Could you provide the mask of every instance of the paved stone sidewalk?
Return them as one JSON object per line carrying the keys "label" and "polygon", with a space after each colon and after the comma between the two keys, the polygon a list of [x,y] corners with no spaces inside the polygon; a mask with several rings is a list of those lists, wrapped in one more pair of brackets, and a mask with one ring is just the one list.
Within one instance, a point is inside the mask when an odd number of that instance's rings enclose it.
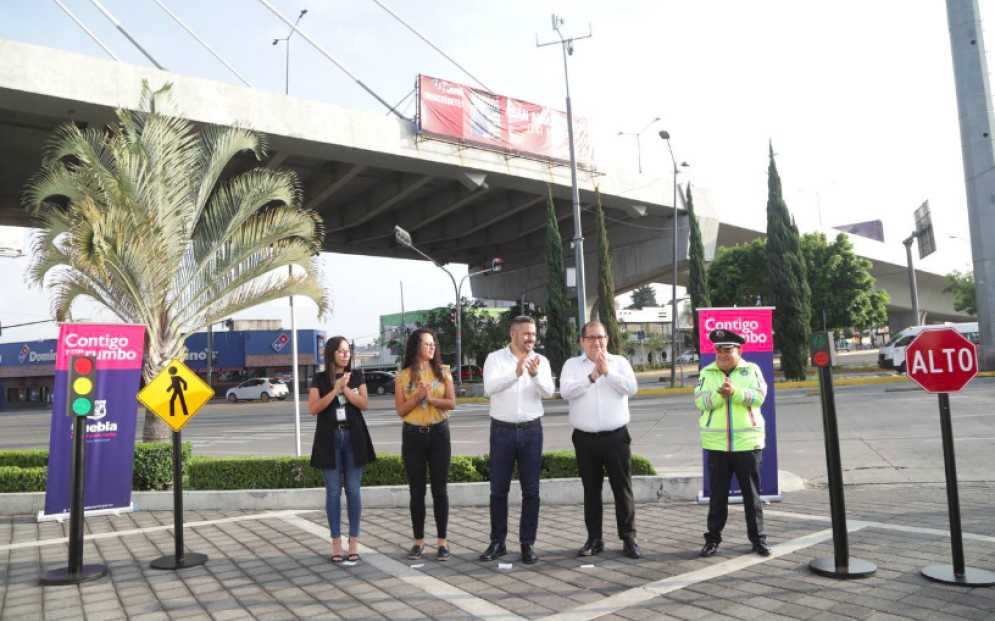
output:
{"label": "paved stone sidewalk", "polygon": [[[454,559],[437,563],[431,544],[423,561],[406,560],[410,526],[407,509],[369,510],[364,515],[363,559],[352,568],[332,564],[323,512],[186,513],[185,539],[189,550],[210,555],[208,565],[178,572],[152,570],[148,562],[173,550],[172,513],[162,512],[87,519],[86,562],[102,562],[110,568],[110,577],[76,587],[40,587],[39,574],[66,564],[66,545],[51,541],[65,536],[67,524],[39,523],[29,516],[0,520],[0,616],[3,620],[66,619],[110,620],[231,619],[391,619],[571,620],[856,619],[952,619],[995,620],[995,588],[968,589],[931,583],[918,573],[925,564],[950,564],[945,488],[941,486],[864,486],[847,489],[851,555],[878,564],[878,576],[860,581],[837,581],[815,576],[806,568],[810,559],[833,554],[826,490],[795,492],[766,510],[767,533],[776,553],[769,560],[750,553],[740,509],[732,511],[720,555],[707,560],[697,556],[707,508],[688,504],[642,505],[637,508],[637,526],[645,557],[637,562],[622,556],[618,541],[610,539],[608,551],[588,562],[574,555],[586,538],[581,506],[543,507],[537,548],[542,560],[532,568],[520,564],[516,546],[503,560],[511,569],[475,560],[488,543],[489,517],[485,507],[454,510],[449,527]],[[995,571],[995,484],[962,485],[961,502],[968,565]],[[614,531],[613,511],[606,509],[606,534]]]}

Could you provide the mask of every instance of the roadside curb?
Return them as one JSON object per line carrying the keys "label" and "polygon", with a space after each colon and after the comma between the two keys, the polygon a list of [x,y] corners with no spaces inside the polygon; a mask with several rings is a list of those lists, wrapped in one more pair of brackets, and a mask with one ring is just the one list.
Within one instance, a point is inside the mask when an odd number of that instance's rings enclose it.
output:
{"label": "roadside curb", "polygon": [[[213,510],[226,511],[304,509],[325,509],[325,492],[324,488],[255,490],[220,491],[216,490],[188,491],[183,492],[184,511],[202,511]],[[635,501],[642,503],[694,501],[702,485],[702,475],[676,475],[672,476],[633,476],[632,481]],[[583,504],[583,487],[579,478],[541,480],[541,501],[543,505]],[[410,498],[408,485],[366,487],[362,488],[362,503],[365,508],[405,508],[409,506]],[[0,494],[0,515],[36,515],[44,509],[45,492]],[[455,483],[448,486],[449,506],[489,506],[490,483]],[[174,509],[174,494],[170,491],[160,492],[132,492],[132,500],[136,511],[166,511]],[[521,486],[513,485],[509,494],[509,502],[514,505],[521,505]],[[611,491],[606,485],[602,499],[607,503],[614,503]],[[426,504],[431,506],[431,494],[426,496]]]}

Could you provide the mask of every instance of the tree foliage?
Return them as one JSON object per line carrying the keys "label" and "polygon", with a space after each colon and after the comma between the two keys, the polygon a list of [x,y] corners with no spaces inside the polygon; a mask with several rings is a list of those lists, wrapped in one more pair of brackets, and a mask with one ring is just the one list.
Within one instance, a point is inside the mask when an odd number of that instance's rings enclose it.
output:
{"label": "tree foliage", "polygon": [[566,293],[566,273],[564,264],[562,242],[552,196],[552,192],[550,187],[547,204],[547,248],[546,259],[547,263],[548,295],[546,309],[548,319],[545,332],[546,356],[550,361],[552,373],[558,377],[564,363],[573,355],[574,345],[574,331],[570,313],[570,306]]}
{"label": "tree foliage", "polygon": [[608,352],[617,355],[621,353],[622,339],[615,307],[615,291],[614,287],[609,243],[600,195],[596,186],[595,190],[597,227],[598,231],[598,297],[596,305],[598,320],[604,324],[608,338]]}
{"label": "tree foliage", "polygon": [[973,272],[966,272],[962,273],[956,270],[946,275],[947,284],[942,292],[954,294],[954,307],[956,311],[964,311],[973,316],[977,316],[977,312],[976,291]]}
{"label": "tree foliage", "polygon": [[[463,298],[461,302],[461,332],[462,336],[461,353],[464,359],[472,360],[475,364],[482,365],[488,353],[506,346],[508,342],[508,332],[500,333],[499,319],[482,310],[482,301]],[[425,320],[419,323],[420,327],[428,328],[436,332],[439,340],[439,347],[445,363],[455,367],[456,347],[455,303],[429,311]]]}
{"label": "tree foliage", "polygon": [[689,183],[686,192],[686,205],[688,210],[689,228],[689,291],[691,306],[690,310],[692,325],[692,346],[695,352],[699,352],[700,346],[699,327],[696,309],[712,307],[708,279],[708,273],[705,262],[704,249],[701,233],[694,209],[692,190]]}
{"label": "tree foliage", "polygon": [[781,184],[771,143],[769,150],[767,219],[767,238],[768,282],[771,304],[776,307],[773,319],[775,345],[781,350],[781,368],[787,380],[805,379],[808,366],[808,349],[807,342],[811,311],[811,294],[808,286],[805,261],[800,248],[799,230],[789,213],[783,197]]}
{"label": "tree foliage", "polygon": [[[184,336],[248,308],[294,294],[316,301],[321,316],[331,309],[317,257],[322,241],[321,218],[302,206],[300,185],[295,173],[262,167],[222,180],[222,175],[236,154],[248,151],[261,161],[266,153],[265,136],[241,127],[195,126],[177,114],[168,84],[154,93],[144,81],[138,110],[116,110],[117,121],[105,129],[66,124],[56,129],[44,153],[42,168],[27,183],[23,200],[39,227],[27,280],[53,289],[52,314],[59,322],[70,318],[73,304],[80,298],[91,298],[123,322],[146,325],[145,381],[151,381],[171,360],[185,358]],[[147,411],[143,436],[148,441],[167,439],[169,428]],[[301,268],[292,276],[286,275],[291,265]]]}
{"label": "tree foliage", "polygon": [[648,284],[635,288],[631,293],[631,304],[626,308],[633,309],[641,309],[647,307],[656,307],[659,305],[656,299],[655,290],[652,285]]}
{"label": "tree foliage", "polygon": [[714,261],[709,265],[707,274],[711,304],[717,307],[750,306],[769,304],[769,295],[767,283],[767,260],[766,239],[756,239],[748,243],[729,248],[723,247],[718,248]]}
{"label": "tree foliage", "polygon": [[840,233],[833,242],[829,243],[824,233],[809,233],[801,238],[801,249],[805,258],[808,282],[811,293],[811,305],[810,332],[822,331],[823,327],[822,309],[826,309],[826,329],[837,331],[853,328],[869,328],[883,324],[887,321],[886,305],[889,300],[887,292],[874,289],[875,280],[869,273],[873,263],[856,255],[847,234]]}

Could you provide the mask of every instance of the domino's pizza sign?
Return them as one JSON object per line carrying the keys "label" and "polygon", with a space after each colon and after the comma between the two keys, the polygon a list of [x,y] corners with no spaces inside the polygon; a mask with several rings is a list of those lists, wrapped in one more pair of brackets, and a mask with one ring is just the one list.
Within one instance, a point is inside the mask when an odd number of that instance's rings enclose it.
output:
{"label": "domino's pizza sign", "polygon": [[23,364],[29,356],[30,352],[31,351],[27,345],[23,345],[18,356],[19,363]]}
{"label": "domino's pizza sign", "polygon": [[290,338],[284,333],[281,333],[277,339],[273,342],[271,346],[273,350],[279,352],[290,342]]}

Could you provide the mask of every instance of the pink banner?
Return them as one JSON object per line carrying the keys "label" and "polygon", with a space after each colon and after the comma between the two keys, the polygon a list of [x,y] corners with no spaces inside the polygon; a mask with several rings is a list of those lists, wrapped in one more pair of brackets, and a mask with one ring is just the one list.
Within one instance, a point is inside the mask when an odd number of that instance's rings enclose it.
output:
{"label": "pink banner", "polygon": [[733,331],[745,337],[746,342],[742,348],[742,352],[773,352],[772,309],[767,307],[745,307],[741,308],[715,309],[702,309],[698,311],[700,326],[699,332],[700,338],[700,353],[705,354],[714,354],[715,350],[712,343],[708,340],[708,336],[711,331],[719,328]]}
{"label": "pink banner", "polygon": [[145,327],[137,325],[97,324],[62,324],[60,328],[59,340],[57,346],[56,371],[68,371],[68,357],[75,355],[89,355],[96,356],[98,370],[118,370],[141,369],[142,365]]}
{"label": "pink banner", "polygon": [[[495,148],[508,152],[562,161],[570,161],[567,113],[539,105],[494,94],[457,83],[419,75],[419,122],[418,131],[467,143]],[[574,117],[574,134],[577,162],[585,164],[593,164],[593,151],[591,143],[589,123],[587,119]]]}

